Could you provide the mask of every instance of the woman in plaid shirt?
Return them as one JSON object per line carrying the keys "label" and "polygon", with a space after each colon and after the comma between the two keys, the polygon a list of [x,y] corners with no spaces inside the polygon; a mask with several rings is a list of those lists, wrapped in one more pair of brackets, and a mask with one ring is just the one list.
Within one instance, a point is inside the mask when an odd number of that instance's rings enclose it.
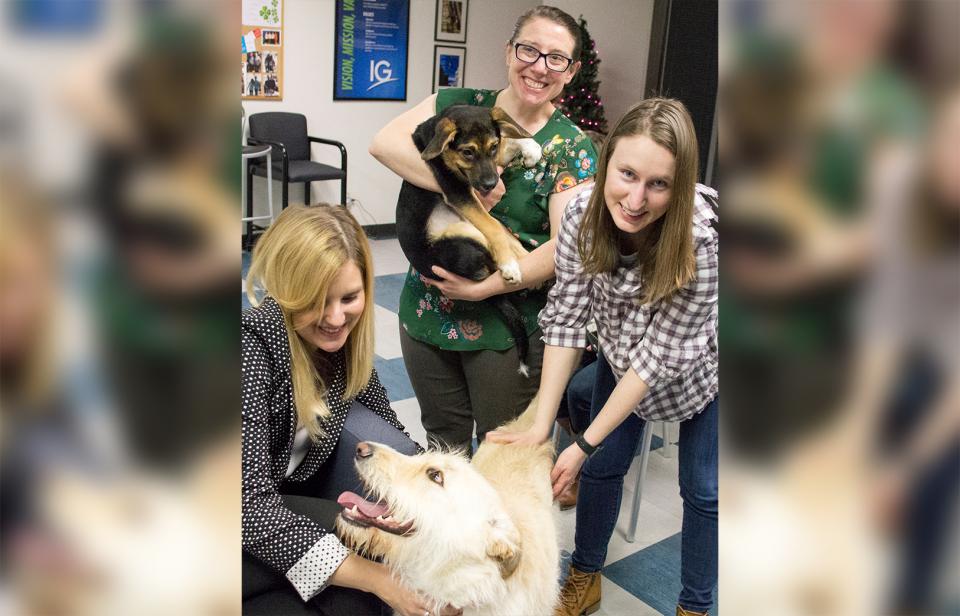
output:
{"label": "woman in plaid shirt", "polygon": [[558,458],[552,476],[555,497],[572,482],[582,467],[574,555],[556,614],[573,615],[594,611],[600,604],[600,572],[619,511],[624,477],[633,457],[645,420],[681,420],[679,451],[680,490],[683,501],[681,592],[676,614],[704,614],[712,604],[717,577],[717,421],[718,369],[716,335],[718,274],[717,236],[712,227],[717,192],[697,184],[697,146],[693,124],[685,107],[679,101],[655,98],[634,105],[612,130],[601,155],[596,184],[604,188],[586,191],[572,202],[563,216],[556,251],[556,284],[539,319],[546,344],[536,423],[528,432],[516,436],[494,432],[487,436],[497,442],[544,442],[549,436],[563,391],[586,341],[586,324],[593,319],[597,325],[601,357],[588,369],[595,370],[593,401],[587,428]]}

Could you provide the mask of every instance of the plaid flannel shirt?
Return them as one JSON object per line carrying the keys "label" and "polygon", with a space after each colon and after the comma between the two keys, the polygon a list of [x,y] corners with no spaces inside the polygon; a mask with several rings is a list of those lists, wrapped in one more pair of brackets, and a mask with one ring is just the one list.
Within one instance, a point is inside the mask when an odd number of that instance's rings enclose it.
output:
{"label": "plaid flannel shirt", "polygon": [[717,216],[707,199],[717,200],[718,194],[712,189],[697,183],[692,229],[696,259],[696,275],[687,285],[666,299],[652,304],[640,304],[638,300],[642,286],[642,276],[639,265],[619,266],[615,272],[592,276],[584,274],[577,246],[577,236],[592,189],[587,189],[569,204],[563,216],[556,249],[556,283],[550,292],[548,303],[538,319],[547,345],[582,348],[587,346],[586,326],[592,318],[596,323],[600,348],[618,380],[632,367],[650,389],[634,411],[646,420],[685,420],[700,412],[718,393],[717,305],[719,276],[717,234],[710,224]]}

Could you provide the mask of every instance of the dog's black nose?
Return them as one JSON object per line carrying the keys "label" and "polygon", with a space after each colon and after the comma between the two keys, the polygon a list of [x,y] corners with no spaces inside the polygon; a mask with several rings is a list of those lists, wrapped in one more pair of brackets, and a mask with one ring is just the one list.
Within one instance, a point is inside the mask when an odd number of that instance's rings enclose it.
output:
{"label": "dog's black nose", "polygon": [[484,194],[488,193],[495,188],[499,180],[499,176],[494,176],[490,178],[481,179],[479,183],[479,188]]}
{"label": "dog's black nose", "polygon": [[357,459],[368,458],[373,455],[373,448],[367,442],[362,442],[357,445],[356,453],[355,455]]}

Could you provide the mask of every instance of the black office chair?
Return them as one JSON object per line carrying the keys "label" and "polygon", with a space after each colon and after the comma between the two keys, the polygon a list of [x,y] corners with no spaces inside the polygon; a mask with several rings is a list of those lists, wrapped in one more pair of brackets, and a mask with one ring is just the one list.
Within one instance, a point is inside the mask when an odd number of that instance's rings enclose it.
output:
{"label": "black office chair", "polygon": [[[307,135],[307,120],[303,114],[283,112],[263,112],[249,116],[249,128],[248,145],[272,145],[273,177],[282,182],[282,209],[288,207],[288,182],[303,183],[305,189],[304,202],[309,205],[310,185],[313,181],[341,180],[341,205],[347,205],[347,153],[344,145],[340,142]],[[341,162],[339,168],[311,160],[311,142],[339,147]],[[248,213],[252,211],[252,174],[266,178],[266,162],[248,165],[246,176]]]}

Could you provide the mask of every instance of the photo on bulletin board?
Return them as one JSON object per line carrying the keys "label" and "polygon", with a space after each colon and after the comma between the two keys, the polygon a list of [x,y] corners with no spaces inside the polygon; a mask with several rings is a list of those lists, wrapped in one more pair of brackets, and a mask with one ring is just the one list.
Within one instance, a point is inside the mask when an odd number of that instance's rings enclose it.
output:
{"label": "photo on bulletin board", "polygon": [[434,59],[433,82],[432,92],[436,92],[438,89],[454,87],[464,87],[464,80],[466,48],[445,46],[435,46]]}
{"label": "photo on bulletin board", "polygon": [[276,73],[266,73],[263,85],[263,95],[269,97],[275,97],[279,96],[278,81]]}
{"label": "photo on bulletin board", "polygon": [[281,32],[278,30],[273,30],[263,29],[262,32],[262,37],[263,45],[268,46],[281,46]]}
{"label": "photo on bulletin board", "polygon": [[246,76],[244,96],[251,97],[258,97],[262,95],[263,82],[259,73],[253,73]]}
{"label": "photo on bulletin board", "polygon": [[277,71],[278,63],[278,56],[276,52],[271,52],[267,51],[269,52],[264,52],[264,56],[263,65],[264,72],[270,73],[274,73]]}
{"label": "photo on bulletin board", "polygon": [[463,43],[466,41],[468,0],[436,0],[435,31],[435,40]]}
{"label": "photo on bulletin board", "polygon": [[262,66],[262,55],[259,51],[246,52],[246,66],[245,73],[257,73],[261,72]]}

